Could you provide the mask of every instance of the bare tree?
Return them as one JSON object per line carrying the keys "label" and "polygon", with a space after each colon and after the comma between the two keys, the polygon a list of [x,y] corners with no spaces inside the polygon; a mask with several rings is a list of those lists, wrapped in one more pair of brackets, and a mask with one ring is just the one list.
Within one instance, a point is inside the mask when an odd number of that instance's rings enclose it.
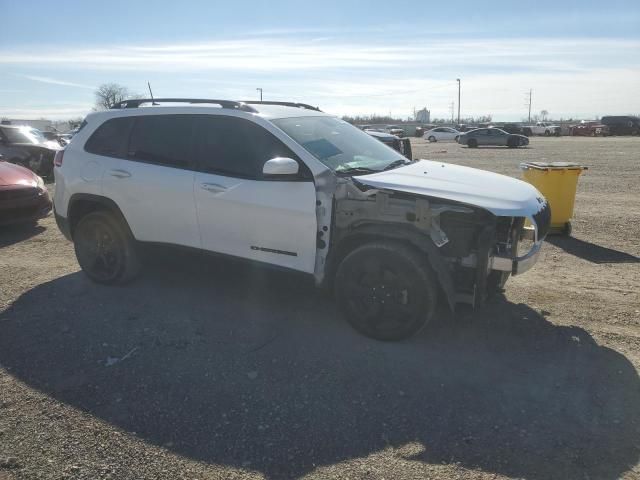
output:
{"label": "bare tree", "polygon": [[132,95],[126,87],[115,83],[107,83],[99,86],[95,92],[96,104],[95,106],[96,110],[102,110],[111,108],[114,105],[124,100],[137,97],[137,95]]}
{"label": "bare tree", "polygon": [[543,121],[546,121],[549,113],[547,110],[541,110],[540,114],[541,116]]}

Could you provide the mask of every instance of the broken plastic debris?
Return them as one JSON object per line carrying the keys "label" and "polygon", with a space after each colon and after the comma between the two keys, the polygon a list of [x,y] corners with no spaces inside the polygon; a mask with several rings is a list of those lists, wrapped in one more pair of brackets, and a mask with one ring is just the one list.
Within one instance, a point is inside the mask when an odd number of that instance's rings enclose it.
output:
{"label": "broken plastic debris", "polygon": [[110,357],[112,356],[107,357],[106,361],[105,362],[105,366],[109,367],[114,365],[125,360],[129,357],[137,350],[138,350],[138,347],[135,347],[131,350],[121,358],[115,357]]}

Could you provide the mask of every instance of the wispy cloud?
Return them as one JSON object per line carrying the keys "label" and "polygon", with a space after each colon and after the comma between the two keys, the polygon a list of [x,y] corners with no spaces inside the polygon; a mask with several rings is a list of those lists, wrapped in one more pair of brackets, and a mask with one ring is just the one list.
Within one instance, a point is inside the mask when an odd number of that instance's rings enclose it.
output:
{"label": "wispy cloud", "polygon": [[[245,98],[255,95],[255,87],[262,87],[269,99],[302,101],[320,105],[327,111],[338,114],[385,113],[408,115],[414,106],[431,108],[435,116],[448,116],[450,102],[457,100],[455,77],[463,78],[462,111],[465,115],[494,114],[495,118],[517,119],[524,109],[523,91],[534,88],[534,109],[546,109],[560,116],[591,116],[608,112],[621,114],[640,111],[637,96],[630,95],[640,83],[640,40],[604,38],[545,39],[513,38],[508,40],[492,39],[443,40],[418,43],[408,36],[402,41],[374,38],[368,41],[334,37],[314,38],[288,38],[289,30],[235,39],[225,39],[194,43],[169,43],[91,48],[23,49],[0,49],[0,69],[28,72],[35,67],[47,75],[21,75],[27,79],[52,85],[75,87],[84,90],[65,89],[64,100],[84,100],[91,85],[68,81],[69,76],[81,73],[83,78],[95,79],[96,85],[108,80],[123,83],[135,91],[150,78],[156,91],[166,92],[166,96],[212,96],[216,98]],[[53,99],[40,112],[53,111]],[[8,95],[6,103],[17,104]]]}
{"label": "wispy cloud", "polygon": [[[329,40],[315,40],[297,41],[269,38],[251,38],[240,40],[225,40],[201,43],[111,47],[107,48],[46,51],[0,51],[0,65],[43,66],[123,71],[143,70],[148,71],[253,71],[266,72],[338,69],[342,68],[355,69],[428,68],[481,66],[485,68],[517,66],[550,70],[579,70],[595,58],[607,63],[639,61],[635,54],[640,48],[640,40],[575,39],[568,43],[566,39],[535,40],[531,39],[466,41],[444,41],[420,45],[405,42],[391,45]],[[85,88],[91,87],[45,77],[31,76],[33,80]]]}
{"label": "wispy cloud", "polygon": [[31,75],[17,74],[19,76],[26,79],[38,82],[47,84],[65,86],[81,88],[88,89],[95,89],[95,87],[93,86],[71,82],[57,79],[49,77],[37,76]]}

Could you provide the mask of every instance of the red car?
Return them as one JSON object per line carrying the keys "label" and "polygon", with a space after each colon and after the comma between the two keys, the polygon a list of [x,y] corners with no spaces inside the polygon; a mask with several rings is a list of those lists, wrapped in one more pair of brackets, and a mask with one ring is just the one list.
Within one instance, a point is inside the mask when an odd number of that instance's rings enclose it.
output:
{"label": "red car", "polygon": [[24,167],[3,161],[0,157],[0,226],[24,222],[34,222],[41,218],[46,217],[51,212],[52,203],[48,192],[41,177]]}
{"label": "red car", "polygon": [[606,136],[610,135],[608,126],[596,121],[584,121],[579,124],[570,126],[570,134],[573,136]]}

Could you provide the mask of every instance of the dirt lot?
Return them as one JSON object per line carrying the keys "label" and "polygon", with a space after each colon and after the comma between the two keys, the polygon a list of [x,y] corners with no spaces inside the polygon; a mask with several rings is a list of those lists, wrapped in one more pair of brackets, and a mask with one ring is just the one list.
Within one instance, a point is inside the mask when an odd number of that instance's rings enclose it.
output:
{"label": "dirt lot", "polygon": [[300,277],[249,269],[232,262],[167,252],[150,255],[145,275],[129,287],[109,288],[91,284],[78,270],[71,245],[63,239],[51,217],[35,228],[0,230],[0,479],[111,478],[115,479],[314,478],[386,479],[461,478],[593,479],[640,478],[640,296],[640,138],[535,138],[528,149],[466,149],[454,144],[413,143],[416,156],[453,162],[518,176],[518,163],[527,160],[581,161],[591,168],[581,179],[572,239],[550,239],[536,268],[509,283],[504,297],[493,300],[483,311],[460,310],[455,317],[441,309],[437,321],[416,338],[402,343],[379,343],[355,334],[341,318],[332,303]]}

